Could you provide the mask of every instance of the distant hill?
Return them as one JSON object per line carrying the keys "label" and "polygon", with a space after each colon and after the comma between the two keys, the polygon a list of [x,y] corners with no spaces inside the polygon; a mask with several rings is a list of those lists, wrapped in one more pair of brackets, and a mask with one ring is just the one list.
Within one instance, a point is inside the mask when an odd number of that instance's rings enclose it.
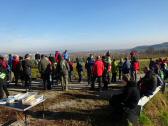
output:
{"label": "distant hill", "polygon": [[156,50],[156,51],[159,50],[168,50],[168,42],[164,42],[164,43],[152,45],[138,46],[131,49],[131,50],[135,50],[139,52],[143,52],[150,48]]}

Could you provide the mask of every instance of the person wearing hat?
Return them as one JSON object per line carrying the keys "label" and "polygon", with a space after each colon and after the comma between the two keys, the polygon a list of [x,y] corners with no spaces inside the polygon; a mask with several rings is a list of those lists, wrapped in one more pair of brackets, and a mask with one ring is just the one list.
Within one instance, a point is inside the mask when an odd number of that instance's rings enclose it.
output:
{"label": "person wearing hat", "polygon": [[31,69],[32,71],[31,67],[32,68],[31,58],[30,54],[26,54],[25,57],[25,58],[22,63],[23,72],[24,76],[25,84],[26,92],[29,88],[29,92],[31,89],[31,82],[32,76],[31,71],[32,73]]}

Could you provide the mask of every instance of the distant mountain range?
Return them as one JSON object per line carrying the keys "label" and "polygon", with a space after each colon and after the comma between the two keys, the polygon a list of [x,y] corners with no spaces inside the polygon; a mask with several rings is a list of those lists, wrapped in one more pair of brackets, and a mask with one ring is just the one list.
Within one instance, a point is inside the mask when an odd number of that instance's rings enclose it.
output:
{"label": "distant mountain range", "polygon": [[[118,53],[123,54],[128,53],[132,50],[135,50],[139,52],[144,52],[148,49],[157,51],[160,50],[168,50],[168,42],[163,42],[163,43],[151,45],[147,45],[139,46],[129,49],[123,49],[109,50],[112,53]],[[69,50],[68,53],[69,51],[70,55],[79,56],[88,56],[89,54],[90,53],[98,55],[105,54],[108,50],[100,50],[84,51],[77,51]],[[52,50],[48,51],[43,50],[43,51],[38,52],[41,54],[45,54],[49,55],[51,52],[54,56],[55,51]],[[22,56],[23,56],[27,53],[29,52],[14,52],[16,53],[13,52],[12,54],[18,54]],[[8,54],[5,52],[1,52],[0,54],[3,55]],[[37,52],[30,52],[30,53],[34,55]]]}
{"label": "distant mountain range", "polygon": [[160,50],[168,50],[168,42],[163,42],[165,43],[151,45],[139,46],[135,47],[129,50],[135,50],[139,52],[143,52],[150,48],[151,48],[157,51]]}

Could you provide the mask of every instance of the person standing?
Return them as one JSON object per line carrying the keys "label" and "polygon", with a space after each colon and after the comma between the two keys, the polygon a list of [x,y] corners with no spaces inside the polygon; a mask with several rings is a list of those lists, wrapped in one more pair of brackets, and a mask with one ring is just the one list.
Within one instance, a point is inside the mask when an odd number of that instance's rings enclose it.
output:
{"label": "person standing", "polygon": [[31,90],[31,86],[32,74],[32,67],[31,58],[30,54],[26,54],[25,57],[25,58],[22,63],[22,65],[24,77],[25,84],[26,92],[29,90],[30,91]]}
{"label": "person standing", "polygon": [[90,84],[91,83],[93,74],[92,71],[94,63],[94,59],[92,54],[90,54],[90,55],[87,59],[86,64],[85,62],[85,67],[87,71],[87,76],[88,84]]}
{"label": "person standing", "polygon": [[58,55],[61,55],[59,51],[56,51],[55,54],[55,60],[58,64],[60,62],[58,57],[60,56]]}
{"label": "person standing", "polygon": [[35,55],[35,60],[37,66],[40,61],[41,55],[37,52]]}
{"label": "person standing", "polygon": [[83,66],[82,65],[81,59],[77,58],[76,59],[76,63],[77,63],[76,67],[78,74],[79,78],[78,82],[81,83],[82,79]]}
{"label": "person standing", "polygon": [[67,91],[68,89],[68,76],[69,66],[66,60],[63,59],[61,55],[59,57],[60,63],[59,64],[60,68],[59,72],[60,71],[61,80],[62,90],[65,91],[63,90]]}
{"label": "person standing", "polygon": [[69,57],[68,51],[66,49],[63,54],[64,59],[67,61],[68,61]]}
{"label": "person standing", "polygon": [[12,77],[12,63],[13,59],[12,54],[9,54],[8,57],[8,79],[9,83],[12,82],[13,78]]}
{"label": "person standing", "polygon": [[122,67],[122,71],[123,75],[131,74],[130,73],[130,67],[131,65],[129,60],[127,59],[129,58],[125,58],[125,60]]}
{"label": "person standing", "polygon": [[4,98],[4,91],[6,95],[7,98],[9,95],[9,93],[7,89],[7,71],[8,65],[3,56],[0,56],[0,99],[3,98]]}
{"label": "person standing", "polygon": [[119,76],[119,80],[121,80],[122,72],[123,63],[123,59],[121,57],[120,60],[118,64],[118,68]]}
{"label": "person standing", "polygon": [[69,81],[72,82],[72,78],[73,70],[73,63],[70,59],[70,57],[68,61],[69,69]]}
{"label": "person standing", "polygon": [[49,60],[51,63],[52,70],[51,73],[51,78],[50,76],[51,80],[51,85],[54,85],[54,80],[56,77],[55,76],[56,70],[56,66],[57,64],[54,57],[50,54],[49,59]]}
{"label": "person standing", "polygon": [[[51,82],[50,81],[50,73],[51,75],[50,71],[51,73],[50,68],[50,63],[48,59],[46,59],[48,58],[43,55],[41,55],[41,59],[38,66],[39,71],[41,75],[41,77],[43,81],[43,86],[44,90],[49,89],[50,89],[51,85],[50,87],[51,83],[50,85]],[[47,81],[47,86],[46,84]]]}
{"label": "person standing", "polygon": [[131,78],[132,80],[137,81],[137,73],[139,70],[140,65],[137,57],[137,52],[136,51],[132,51],[130,54],[131,58],[131,69],[130,70],[131,74]]}
{"label": "person standing", "polygon": [[112,64],[112,78],[111,82],[114,82],[114,84],[117,80],[116,79],[118,68],[118,66],[115,59],[113,59]]}
{"label": "person standing", "polygon": [[15,80],[15,86],[19,85],[18,84],[18,82],[20,71],[20,64],[19,57],[20,56],[16,55],[13,57],[12,66],[12,70],[14,74]]}
{"label": "person standing", "polygon": [[99,85],[99,89],[101,92],[102,88],[102,77],[104,70],[104,65],[103,61],[102,61],[100,56],[97,56],[97,58],[93,67],[93,77],[91,86],[91,90],[94,90],[95,88],[95,83],[96,79],[98,79]]}

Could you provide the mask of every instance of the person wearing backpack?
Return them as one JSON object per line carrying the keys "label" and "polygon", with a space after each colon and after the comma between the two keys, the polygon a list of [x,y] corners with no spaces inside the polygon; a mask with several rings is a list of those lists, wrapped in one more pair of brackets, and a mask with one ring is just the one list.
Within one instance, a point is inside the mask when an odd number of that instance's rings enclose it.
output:
{"label": "person wearing backpack", "polygon": [[64,59],[63,59],[61,55],[58,57],[60,62],[59,64],[60,68],[59,72],[60,70],[61,83],[63,92],[64,90],[67,91],[68,89],[68,72],[70,68],[69,67],[68,62]]}
{"label": "person wearing backpack", "polygon": [[0,99],[3,98],[4,98],[4,91],[6,95],[7,98],[9,95],[9,93],[7,89],[7,84],[6,86],[7,82],[7,72],[8,64],[5,60],[3,56],[0,56]]}
{"label": "person wearing backpack", "polygon": [[[44,90],[52,88],[51,87],[51,86],[50,82],[51,84],[50,79],[50,71],[51,73],[50,68],[50,63],[46,56],[42,55],[41,54],[41,59],[38,65],[38,68],[41,75],[41,77],[43,81],[43,86]],[[47,81],[47,85],[46,83]]]}

